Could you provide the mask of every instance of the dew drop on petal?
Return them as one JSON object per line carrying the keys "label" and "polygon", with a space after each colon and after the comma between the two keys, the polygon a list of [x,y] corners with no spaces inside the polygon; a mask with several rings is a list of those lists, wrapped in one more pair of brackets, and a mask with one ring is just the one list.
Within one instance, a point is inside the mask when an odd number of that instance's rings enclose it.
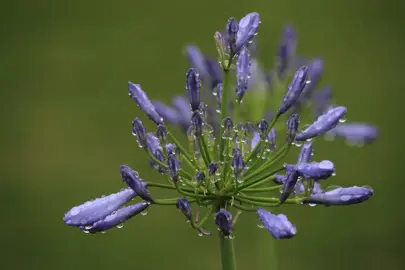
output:
{"label": "dew drop on petal", "polygon": [[264,227],[264,225],[262,224],[257,224],[257,226],[259,229],[263,229]]}
{"label": "dew drop on petal", "polygon": [[121,224],[119,224],[115,227],[119,229],[123,228],[124,224],[122,222]]}
{"label": "dew drop on petal", "polygon": [[312,203],[307,204],[311,207],[314,207],[318,204]]}
{"label": "dew drop on petal", "polygon": [[143,210],[140,214],[143,216],[146,216],[148,213],[146,209],[144,212]]}

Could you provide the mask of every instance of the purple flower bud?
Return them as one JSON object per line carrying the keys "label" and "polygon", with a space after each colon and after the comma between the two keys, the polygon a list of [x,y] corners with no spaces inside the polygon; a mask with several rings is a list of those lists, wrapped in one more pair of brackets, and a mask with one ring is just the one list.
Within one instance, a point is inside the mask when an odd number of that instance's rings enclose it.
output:
{"label": "purple flower bud", "polygon": [[[165,159],[165,157],[161,149],[156,149],[156,150],[152,152],[153,156],[158,160],[163,163],[164,163]],[[156,169],[161,173],[165,173],[166,172],[165,168],[163,168],[156,163],[156,162],[149,158],[149,162],[152,167]]]}
{"label": "purple flower bud", "polygon": [[156,132],[156,136],[159,140],[161,143],[165,143],[167,139],[167,133],[168,135],[166,127],[163,125],[158,125]]}
{"label": "purple flower bud", "polygon": [[186,54],[191,66],[192,67],[198,70],[198,72],[201,76],[203,78],[207,78],[208,76],[208,72],[206,68],[205,61],[205,57],[197,47],[192,45],[190,45],[186,47]]}
{"label": "purple flower bud", "polygon": [[172,99],[172,103],[179,112],[179,113],[182,118],[181,124],[186,131],[189,126],[190,126],[190,120],[192,113],[190,109],[189,101],[185,98],[181,96],[177,96]]}
{"label": "purple flower bud", "polygon": [[216,42],[216,46],[219,57],[220,60],[224,60],[226,57],[227,47],[226,41],[223,36],[220,32],[216,32],[214,36],[214,38]]}
{"label": "purple flower bud", "polygon": [[153,200],[146,188],[146,186],[141,180],[138,173],[132,170],[129,166],[125,165],[121,165],[120,168],[122,178],[125,183],[130,187],[143,199],[149,202],[153,202]]}
{"label": "purple flower bud", "polygon": [[237,62],[236,66],[237,80],[236,96],[239,101],[242,99],[246,91],[248,86],[250,67],[249,55],[247,50],[245,47],[241,49]]}
{"label": "purple flower bud", "polygon": [[180,197],[177,201],[176,206],[177,208],[181,210],[181,211],[185,216],[187,219],[187,220],[191,221],[192,219],[192,211],[189,203],[185,197]]}
{"label": "purple flower bud", "polygon": [[315,94],[312,99],[313,103],[314,115],[317,117],[323,114],[331,106],[332,94],[332,89],[330,86],[326,86],[326,87],[319,89]]}
{"label": "purple flower bud", "polygon": [[[209,77],[211,85],[211,88],[214,88],[217,84],[222,82],[222,69],[217,60],[211,58],[206,56],[205,63],[206,67]],[[207,84],[208,86],[208,81]]]}
{"label": "purple flower bud", "polygon": [[297,38],[295,30],[291,25],[287,25],[283,29],[281,41],[279,45],[278,52],[279,63],[278,66],[278,74],[279,76],[283,76],[288,67],[289,63],[294,56],[295,54],[297,43]]}
{"label": "purple flower bud", "polygon": [[306,142],[302,147],[299,155],[297,164],[308,163],[311,161],[311,158],[313,154],[313,150],[312,143],[310,142]]}
{"label": "purple flower bud", "polygon": [[282,203],[287,199],[294,189],[295,186],[298,180],[298,172],[294,170],[288,170],[287,173],[284,184],[283,191],[280,198],[280,203]]}
{"label": "purple flower bud", "polygon": [[340,119],[343,118],[347,110],[345,106],[339,106],[329,110],[325,113],[318,117],[316,121],[303,131],[297,135],[295,139],[298,141],[302,141],[310,139],[314,137],[322,135],[333,128],[338,124]]}
{"label": "purple flower bud", "polygon": [[253,135],[251,143],[251,149],[254,149],[256,146],[260,141],[260,134],[258,132],[254,132]]}
{"label": "purple flower bud", "polygon": [[228,23],[226,27],[227,34],[228,38],[228,43],[230,47],[230,49],[234,54],[236,51],[236,44],[237,34],[239,30],[239,26],[237,21],[234,17],[228,19]]}
{"label": "purple flower bud", "polygon": [[234,51],[232,52],[237,53],[241,50],[242,47],[247,45],[250,40],[257,34],[258,28],[260,23],[259,14],[255,12],[253,12],[248,14],[239,21],[239,31],[237,32],[236,43],[236,47]]}
{"label": "purple flower bud", "polygon": [[328,135],[333,136],[344,138],[349,142],[354,143],[370,143],[377,139],[378,135],[377,127],[364,123],[348,123],[346,124],[339,124],[334,128],[327,132]]}
{"label": "purple flower bud", "polygon": [[90,225],[99,220],[104,218],[121,207],[123,205],[131,200],[138,195],[130,188],[126,188],[119,192],[115,193],[89,201],[81,205],[74,207],[66,213],[64,217],[64,221],[67,225],[74,226],[86,226]]}
{"label": "purple flower bud", "polygon": [[222,97],[223,85],[222,83],[218,83],[214,88],[214,93],[216,96],[217,101],[220,106],[222,102]]}
{"label": "purple flower bud", "polygon": [[166,152],[169,154],[173,154],[175,153],[176,145],[171,143],[167,143],[169,144],[166,144]]}
{"label": "purple flower bud", "polygon": [[145,148],[147,147],[147,144],[146,131],[141,120],[137,118],[133,121],[132,126],[132,132],[137,138],[138,143],[140,147]]}
{"label": "purple flower bud", "polygon": [[186,88],[188,95],[192,111],[197,111],[199,110],[200,102],[200,83],[199,74],[198,74],[196,69],[194,68],[190,68],[186,75]]}
{"label": "purple flower bud", "polygon": [[289,118],[287,124],[288,128],[287,135],[287,139],[288,143],[292,143],[295,140],[299,125],[299,116],[296,114],[292,114]]}
{"label": "purple flower bud", "polygon": [[211,162],[213,163],[209,164],[208,168],[208,172],[210,176],[212,176],[217,172],[218,168],[218,164],[215,162]]}
{"label": "purple flower bud", "polygon": [[282,104],[278,110],[278,115],[282,115],[283,114],[295,104],[299,98],[306,85],[308,77],[308,69],[305,65],[295,72],[294,77],[288,88],[288,90],[285,96]]}
{"label": "purple flower bud", "polygon": [[232,222],[232,214],[222,208],[216,213],[215,218],[215,222],[218,227],[218,228],[222,233],[223,235],[228,236],[232,234],[233,227]]}
{"label": "purple flower bud", "polygon": [[202,171],[198,171],[195,176],[195,178],[194,176],[196,182],[198,185],[202,183],[205,179],[205,173]]}
{"label": "purple flower bud", "polygon": [[178,172],[180,168],[180,164],[175,154],[171,154],[169,155],[168,156],[168,165],[169,175],[174,182],[176,183],[178,180]]}
{"label": "purple flower bud", "polygon": [[86,232],[95,233],[105,231],[110,229],[123,223],[134,216],[144,211],[150,204],[146,202],[139,202],[139,203],[125,207],[120,209],[115,213],[108,216],[103,219],[96,222],[90,227],[81,226],[80,229]]}
{"label": "purple flower bud", "polygon": [[331,161],[328,160],[324,160],[320,162],[303,163],[294,165],[284,165],[287,170],[287,171],[292,170],[296,170],[301,177],[308,179],[321,180],[326,179],[336,173],[334,165]]}
{"label": "purple flower bud", "polygon": [[197,111],[196,111],[192,114],[191,121],[192,125],[194,129],[194,134],[197,138],[198,137],[202,136],[203,123],[202,118],[199,112]]}
{"label": "purple flower bud", "polygon": [[260,137],[264,139],[266,137],[268,128],[268,122],[264,119],[260,120],[259,120],[256,126],[257,126],[258,132],[259,130]]}
{"label": "purple flower bud", "polygon": [[270,148],[270,151],[275,151],[276,147],[276,133],[274,128],[272,128],[269,132],[267,136],[268,143]]}
{"label": "purple flower bud", "polygon": [[240,150],[236,148],[234,148],[233,153],[232,167],[234,171],[235,177],[236,178],[238,179],[240,174],[243,170],[245,166],[244,163],[243,156]]}
{"label": "purple flower bud", "polygon": [[228,117],[226,117],[223,121],[224,132],[223,133],[223,137],[228,138],[230,138],[232,135],[234,126],[232,118]]}
{"label": "purple flower bud", "polygon": [[128,82],[128,86],[129,94],[133,100],[134,100],[143,112],[154,122],[158,125],[163,124],[163,120],[162,118],[157,112],[155,108],[149,99],[146,94],[141,88],[139,84],[135,84],[131,82]]}
{"label": "purple flower bud", "polygon": [[264,209],[258,209],[257,212],[259,220],[263,223],[264,226],[271,235],[276,239],[286,239],[291,238],[295,235],[297,231],[295,226],[290,222],[284,214],[275,215],[269,212]]}
{"label": "purple flower bud", "polygon": [[302,94],[300,99],[303,99],[303,101],[306,101],[311,98],[314,90],[318,84],[321,79],[324,69],[324,64],[323,59],[319,58],[314,58],[311,62],[309,66],[308,71],[309,74],[311,79],[309,83],[306,86]]}
{"label": "purple flower bud", "polygon": [[[179,125],[183,124],[183,122],[185,118],[176,110],[171,107],[164,104],[159,101],[152,101],[153,105],[154,105],[156,110],[161,117],[162,117],[168,122],[174,125]],[[185,120],[188,124],[188,119]]]}
{"label": "purple flower bud", "polygon": [[273,182],[279,185],[283,185],[284,184],[286,180],[286,176],[284,175],[276,174],[272,175],[274,176]]}
{"label": "purple flower bud", "polygon": [[152,135],[152,133],[147,133],[147,146],[150,152],[153,153],[158,149],[162,149],[159,144],[159,142],[158,138]]}
{"label": "purple flower bud", "polygon": [[348,205],[357,204],[365,201],[371,197],[374,192],[372,188],[366,187],[359,187],[356,186],[344,188],[340,187],[336,189],[330,191],[318,193],[313,193],[309,199],[304,201],[304,203],[308,203],[323,204],[326,206],[337,205]]}

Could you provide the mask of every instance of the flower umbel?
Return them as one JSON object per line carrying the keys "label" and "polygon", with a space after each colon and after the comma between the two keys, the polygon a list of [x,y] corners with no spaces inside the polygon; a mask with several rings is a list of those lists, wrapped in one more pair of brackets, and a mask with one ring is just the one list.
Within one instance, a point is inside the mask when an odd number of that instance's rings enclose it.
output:
{"label": "flower umbel", "polygon": [[[336,206],[356,204],[368,200],[373,194],[372,188],[355,186],[324,191],[321,186],[337,173],[334,164],[328,160],[312,161],[314,143],[309,140],[324,136],[344,138],[359,143],[370,143],[378,137],[376,128],[365,123],[344,124],[347,107],[332,105],[330,87],[317,90],[324,68],[323,60],[319,58],[309,61],[295,56],[296,34],[292,26],[285,27],[280,45],[277,65],[272,72],[263,71],[256,57],[254,37],[257,33],[260,21],[258,13],[249,13],[238,22],[234,17],[229,19],[224,33],[216,32],[214,36],[218,53],[217,61],[201,53],[197,47],[189,45],[186,52],[192,66],[187,72],[185,78],[186,98],[179,96],[173,98],[173,108],[158,101],[151,101],[139,84],[128,83],[129,94],[146,116],[157,125],[153,130],[147,130],[139,118],[133,120],[132,131],[150,164],[168,183],[161,183],[142,180],[138,173],[126,165],[121,165],[120,170],[123,181],[128,187],[119,192],[93,200],[72,208],[64,217],[65,223],[90,233],[103,232],[121,224],[138,214],[158,206],[178,207],[192,228],[200,235],[212,235],[203,226],[214,219],[221,236],[231,239],[237,230],[236,223],[240,214],[244,212],[255,212],[263,225],[275,239],[291,238],[297,233],[297,229],[284,214],[275,215],[264,209],[289,205],[322,204],[326,206]],[[167,124],[179,126],[185,131],[188,144],[184,145],[171,133]],[[295,163],[283,163],[293,145],[302,147]],[[152,190],[156,188],[163,188],[176,193],[170,198],[159,198]],[[137,197],[142,201],[128,206],[123,206]],[[308,121],[307,107],[316,116]]]}

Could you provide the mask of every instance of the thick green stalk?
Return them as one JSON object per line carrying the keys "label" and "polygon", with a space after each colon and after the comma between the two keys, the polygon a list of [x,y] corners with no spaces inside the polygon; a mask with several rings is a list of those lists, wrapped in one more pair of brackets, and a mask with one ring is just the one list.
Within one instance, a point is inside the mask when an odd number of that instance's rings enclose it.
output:
{"label": "thick green stalk", "polygon": [[222,270],[236,270],[236,264],[234,248],[233,241],[234,241],[232,238],[226,237],[220,232],[218,233],[220,240],[221,261],[222,263]]}
{"label": "thick green stalk", "polygon": [[[231,56],[228,61],[228,66],[223,68],[224,74],[222,91],[221,104],[221,112],[220,117],[221,115],[220,124],[228,115],[228,97],[229,79],[230,69],[232,61],[232,60]],[[223,130],[223,125],[221,123],[219,133],[218,137],[220,142],[220,150],[219,152],[220,160],[223,161],[224,157],[222,154],[224,150],[225,143],[225,139],[222,138]]]}

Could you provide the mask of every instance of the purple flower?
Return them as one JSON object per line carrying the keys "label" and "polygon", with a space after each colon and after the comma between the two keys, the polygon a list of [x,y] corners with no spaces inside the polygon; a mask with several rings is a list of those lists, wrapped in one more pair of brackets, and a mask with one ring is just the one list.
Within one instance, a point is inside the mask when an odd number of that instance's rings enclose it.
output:
{"label": "purple flower", "polygon": [[291,238],[295,235],[297,231],[295,226],[290,222],[284,214],[275,215],[269,212],[264,209],[258,209],[257,214],[259,219],[270,234],[276,239],[286,239]]}
{"label": "purple flower", "polygon": [[130,188],[126,188],[119,192],[111,194],[107,196],[96,199],[74,207],[66,213],[64,217],[64,221],[67,225],[74,226],[86,226],[91,225],[95,222],[104,218],[121,207],[123,205],[131,200],[137,196],[134,190]]}
{"label": "purple flower", "polygon": [[217,172],[218,168],[218,164],[215,162],[213,162],[209,164],[208,168],[208,172],[210,176],[212,176]]}
{"label": "purple flower", "polygon": [[191,120],[192,126],[194,130],[194,134],[196,137],[200,137],[202,135],[203,127],[203,121],[201,115],[199,111],[195,111],[192,115]]}
{"label": "purple flower", "polygon": [[216,213],[215,218],[215,222],[218,227],[219,230],[226,236],[228,236],[232,234],[233,227],[232,220],[232,214],[222,208]]}
{"label": "purple flower", "polygon": [[236,44],[237,34],[239,30],[239,26],[237,21],[234,17],[228,19],[228,23],[226,27],[227,34],[229,46],[230,46],[230,50],[234,53],[236,52]]}
{"label": "purple flower", "polygon": [[177,96],[173,98],[172,101],[173,104],[183,117],[189,124],[191,116],[192,112],[191,112],[189,103],[187,99],[181,96]]}
{"label": "purple flower", "polygon": [[162,143],[166,142],[168,133],[166,127],[163,125],[159,125],[156,130],[156,136],[159,140]]}
{"label": "purple flower", "polygon": [[138,173],[132,170],[129,166],[125,165],[121,165],[120,168],[122,178],[125,183],[130,187],[143,199],[149,202],[153,202],[153,200],[150,195],[146,188],[145,184],[143,183],[139,177]]}
{"label": "purple flower", "polygon": [[282,115],[283,114],[294,105],[298,100],[307,83],[308,75],[308,67],[304,66],[303,66],[295,72],[294,77],[292,81],[288,87],[288,90],[284,98],[283,102],[278,110],[278,115]]}
{"label": "purple flower", "polygon": [[194,112],[199,110],[200,102],[200,82],[199,75],[196,69],[194,68],[190,68],[186,75],[186,88],[190,103],[192,111]]}
{"label": "purple flower", "polygon": [[139,146],[143,148],[146,148],[147,146],[146,131],[142,122],[140,119],[137,118],[133,121],[132,126],[132,132],[134,136],[136,136]]}
{"label": "purple flower", "polygon": [[220,83],[222,83],[222,69],[217,60],[211,58],[206,56],[205,59],[205,63],[206,67],[209,77],[209,82],[207,81],[206,84],[211,86],[212,89]]}
{"label": "purple flower", "polygon": [[276,133],[274,128],[272,128],[269,132],[267,136],[268,143],[269,145],[270,151],[275,151],[276,147]]}
{"label": "purple flower", "polygon": [[334,165],[331,161],[327,160],[324,160],[320,162],[302,163],[294,165],[285,165],[286,170],[288,171],[292,170],[296,170],[301,177],[308,179],[320,180],[329,178],[329,177],[335,173],[335,169]]}
{"label": "purple flower", "polygon": [[240,150],[236,148],[234,148],[233,152],[232,169],[234,170],[235,178],[237,178],[238,179],[240,174],[243,170],[245,166],[244,163],[243,156]]}
{"label": "purple flower", "polygon": [[152,133],[148,133],[146,134],[147,142],[147,146],[150,152],[153,153],[155,150],[160,149],[160,150],[162,149],[160,145],[159,146],[159,141],[157,137],[153,136]]}
{"label": "purple flower", "polygon": [[287,175],[285,179],[284,184],[283,191],[280,198],[280,203],[282,203],[287,199],[294,189],[295,186],[298,180],[298,176],[299,176],[298,172],[295,170],[289,170],[288,172],[287,170]]}
{"label": "purple flower", "polygon": [[178,172],[180,168],[180,164],[178,159],[177,159],[175,154],[169,154],[168,157],[168,165],[169,175],[174,182],[176,183],[178,180]]}
{"label": "purple flower", "polygon": [[156,125],[163,124],[163,120],[162,118],[157,112],[155,108],[149,99],[146,94],[141,88],[139,84],[135,84],[131,82],[128,82],[128,86],[129,94],[134,101],[136,102],[139,107],[152,121],[156,123]]}
{"label": "purple flower", "polygon": [[321,79],[324,69],[324,64],[323,59],[319,58],[314,58],[311,62],[308,68],[308,73],[310,77],[310,81],[306,86],[300,98],[303,102],[304,102],[311,98],[312,95],[314,90],[318,84]]}
{"label": "purple flower", "polygon": [[159,101],[152,101],[158,114],[162,116],[165,120],[166,121],[173,125],[179,125],[186,129],[189,125],[189,118],[184,117],[184,116],[175,109],[171,107],[166,105]]}
{"label": "purple flower", "polygon": [[253,135],[251,143],[251,149],[254,149],[256,146],[260,141],[260,134],[258,132],[254,132]]}
{"label": "purple flower", "polygon": [[340,187],[330,191],[318,193],[314,194],[314,192],[309,199],[304,201],[304,203],[308,203],[323,204],[326,206],[335,205],[348,205],[357,204],[365,201],[371,197],[374,192],[372,188],[366,187],[359,187],[356,186],[344,188]]}
{"label": "purple flower", "polygon": [[248,87],[250,64],[249,55],[247,50],[245,47],[241,49],[237,62],[236,67],[237,82],[236,95],[238,100],[240,101],[243,97]]}
{"label": "purple flower", "polygon": [[318,119],[312,124],[303,131],[297,135],[295,139],[298,141],[302,141],[310,139],[314,137],[322,135],[333,128],[338,124],[340,119],[343,118],[347,110],[345,106],[339,106],[329,110],[325,113],[318,117]]}
{"label": "purple flower", "polygon": [[284,74],[288,67],[289,63],[294,56],[295,54],[297,43],[297,36],[295,30],[291,25],[286,25],[288,26],[285,26],[282,32],[282,37],[279,45],[278,52],[279,63],[278,64],[278,75],[280,76],[284,75]]}
{"label": "purple flower", "polygon": [[189,203],[185,197],[182,197],[177,200],[176,207],[184,214],[187,219],[187,220],[191,221],[192,219],[192,211]]}
{"label": "purple flower", "polygon": [[258,28],[260,23],[259,14],[255,12],[253,12],[248,14],[239,21],[239,29],[237,33],[236,42],[236,47],[234,51],[232,52],[237,53],[241,50],[243,46],[247,45],[250,40],[257,34]]}
{"label": "purple flower", "polygon": [[311,161],[311,158],[313,154],[313,150],[312,143],[310,142],[306,142],[302,147],[299,155],[297,164],[308,163]]}
{"label": "purple flower", "polygon": [[294,142],[298,130],[299,124],[299,116],[296,114],[292,114],[289,118],[287,124],[287,142],[291,143]]}
{"label": "purple flower", "polygon": [[190,45],[186,47],[186,54],[191,66],[192,67],[197,69],[202,78],[206,78],[208,77],[208,73],[205,62],[205,58],[204,56],[199,49],[195,46]]}
{"label": "purple flower", "polygon": [[345,138],[348,142],[355,143],[370,143],[377,139],[378,135],[378,131],[375,126],[364,123],[349,123],[345,124],[339,124],[334,128],[327,132],[327,135]]}
{"label": "purple flower", "polygon": [[228,117],[226,117],[223,121],[224,130],[223,137],[227,138],[231,138],[233,131],[234,126],[232,118]]}
{"label": "purple flower", "polygon": [[150,204],[146,202],[139,202],[139,203],[122,208],[110,215],[109,215],[103,219],[96,222],[90,226],[81,226],[80,229],[86,232],[95,233],[105,231],[110,229],[123,223],[134,216],[144,211]]}
{"label": "purple flower", "polygon": [[312,98],[313,108],[313,112],[316,117],[320,116],[321,115],[331,106],[332,94],[332,89],[329,85],[325,87],[320,89],[314,94]]}
{"label": "purple flower", "polygon": [[257,126],[257,130],[259,131],[260,137],[264,139],[266,137],[268,128],[268,122],[264,119],[260,120],[259,120],[256,126]]}

